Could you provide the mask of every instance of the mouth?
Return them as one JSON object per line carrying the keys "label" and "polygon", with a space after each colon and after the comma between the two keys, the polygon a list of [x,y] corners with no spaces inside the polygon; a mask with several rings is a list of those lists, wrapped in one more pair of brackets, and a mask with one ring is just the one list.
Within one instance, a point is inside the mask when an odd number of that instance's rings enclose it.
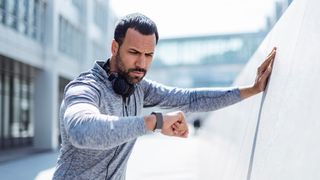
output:
{"label": "mouth", "polygon": [[131,71],[130,73],[135,76],[144,76],[145,73],[141,71]]}

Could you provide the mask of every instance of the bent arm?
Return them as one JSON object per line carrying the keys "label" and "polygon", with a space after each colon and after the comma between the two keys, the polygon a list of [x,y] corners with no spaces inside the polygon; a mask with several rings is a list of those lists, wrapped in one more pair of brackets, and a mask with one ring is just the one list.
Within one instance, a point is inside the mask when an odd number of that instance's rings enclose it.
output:
{"label": "bent arm", "polygon": [[62,116],[65,129],[70,142],[75,146],[79,148],[94,149],[108,149],[132,140],[142,135],[146,134],[146,127],[143,117],[119,117],[101,113],[99,109],[99,93],[93,88],[88,85],[80,85],[71,87],[67,90],[64,104],[64,108]]}
{"label": "bent arm", "polygon": [[140,136],[145,134],[146,132],[144,120],[142,117],[119,117],[102,114],[99,111],[96,107],[90,104],[84,103],[78,103],[67,108],[65,112],[64,117],[65,127],[71,143],[75,146],[79,148],[94,149],[106,149],[114,147],[129,141]]}

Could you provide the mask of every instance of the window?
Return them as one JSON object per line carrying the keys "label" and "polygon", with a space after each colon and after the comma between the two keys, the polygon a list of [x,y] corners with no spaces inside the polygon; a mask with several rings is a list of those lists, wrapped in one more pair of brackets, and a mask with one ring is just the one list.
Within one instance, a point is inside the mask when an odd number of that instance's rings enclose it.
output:
{"label": "window", "polygon": [[19,15],[19,31],[23,33],[23,34],[27,34],[28,33],[27,29],[28,31],[28,21],[29,17],[28,19],[29,5],[29,1],[27,0],[22,0],[21,2],[20,0],[19,9],[18,7]]}
{"label": "window", "polygon": [[73,25],[67,20],[61,16],[59,18],[59,51],[69,56],[74,59],[78,60],[82,60],[83,56],[82,57],[82,52],[84,41],[84,36],[81,30],[77,28]]}
{"label": "window", "polygon": [[35,69],[29,66],[19,62],[9,59],[0,56],[0,124],[0,149],[6,149],[16,147],[24,146],[28,146],[32,145],[32,140],[34,135],[33,106],[33,99],[34,85],[33,80]]}
{"label": "window", "polygon": [[97,26],[102,30],[100,31],[106,32],[107,30],[107,18],[108,20],[107,8],[102,4],[97,1],[95,1],[94,6],[94,21]]}
{"label": "window", "polygon": [[84,0],[72,0],[73,5],[77,8],[80,14],[83,14],[85,3],[84,5]]}
{"label": "window", "polygon": [[44,0],[0,0],[0,22],[5,25],[14,29],[21,33],[26,35],[42,43],[44,33],[43,33],[45,22],[46,14],[46,4]]}
{"label": "window", "polygon": [[5,22],[5,0],[0,0],[0,22],[4,24]]}
{"label": "window", "polygon": [[17,29],[17,14],[18,0],[8,0],[7,2],[6,0],[7,10],[7,19],[6,21],[7,25],[15,29]]}

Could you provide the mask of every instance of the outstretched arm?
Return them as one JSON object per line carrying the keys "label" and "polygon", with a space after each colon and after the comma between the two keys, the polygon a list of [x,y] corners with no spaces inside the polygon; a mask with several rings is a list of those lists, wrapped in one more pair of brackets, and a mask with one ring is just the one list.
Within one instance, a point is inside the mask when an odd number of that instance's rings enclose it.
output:
{"label": "outstretched arm", "polygon": [[272,71],[272,68],[274,60],[276,53],[276,47],[274,47],[270,53],[266,58],[262,64],[261,64],[257,70],[257,74],[256,77],[255,82],[252,86],[240,88],[240,95],[241,99],[244,99],[259,93],[265,90],[266,86],[268,82],[268,79]]}

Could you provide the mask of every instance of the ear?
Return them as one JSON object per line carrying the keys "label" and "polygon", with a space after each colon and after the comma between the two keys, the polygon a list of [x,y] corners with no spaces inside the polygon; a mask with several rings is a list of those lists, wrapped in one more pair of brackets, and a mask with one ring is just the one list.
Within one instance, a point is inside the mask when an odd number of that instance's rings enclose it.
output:
{"label": "ear", "polygon": [[116,56],[118,52],[118,49],[119,45],[115,40],[114,38],[112,41],[111,52],[112,52],[112,56]]}

